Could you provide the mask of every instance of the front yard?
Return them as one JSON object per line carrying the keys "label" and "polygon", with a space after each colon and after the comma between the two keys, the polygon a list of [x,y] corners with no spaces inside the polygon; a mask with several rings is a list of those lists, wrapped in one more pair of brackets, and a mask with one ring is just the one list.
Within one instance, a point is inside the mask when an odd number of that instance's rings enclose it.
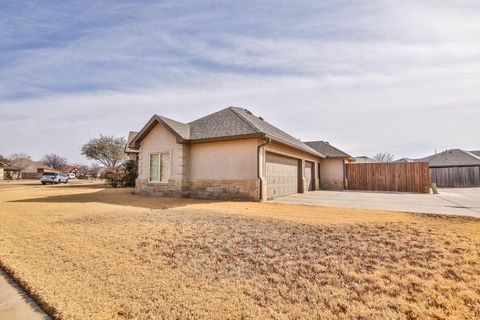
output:
{"label": "front yard", "polygon": [[327,208],[263,203],[234,203],[168,199],[134,196],[131,189],[105,189],[100,186],[78,185],[0,190],[0,264],[55,318],[68,319],[338,319],[480,319],[480,220],[354,209]]}

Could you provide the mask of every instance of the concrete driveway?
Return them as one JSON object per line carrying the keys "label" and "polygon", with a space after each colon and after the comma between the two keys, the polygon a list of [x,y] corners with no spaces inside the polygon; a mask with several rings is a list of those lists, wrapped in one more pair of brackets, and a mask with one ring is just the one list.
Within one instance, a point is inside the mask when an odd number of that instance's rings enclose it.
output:
{"label": "concrete driveway", "polygon": [[346,191],[314,191],[303,194],[297,194],[277,198],[271,202],[312,205],[337,207],[387,210],[422,213],[427,213],[470,216],[480,218],[480,188],[453,188],[451,189],[440,189],[438,195],[428,194],[376,192]]}

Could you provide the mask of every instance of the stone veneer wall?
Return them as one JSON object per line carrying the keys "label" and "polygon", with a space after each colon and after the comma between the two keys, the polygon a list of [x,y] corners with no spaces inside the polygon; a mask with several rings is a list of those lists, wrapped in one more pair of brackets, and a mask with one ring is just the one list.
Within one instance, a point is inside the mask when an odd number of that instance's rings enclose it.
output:
{"label": "stone veneer wall", "polygon": [[191,198],[230,200],[242,200],[259,201],[259,197],[260,183],[258,179],[251,180],[198,180],[189,182],[189,194]]}
{"label": "stone veneer wall", "polygon": [[230,200],[240,200],[259,201],[259,197],[260,183],[258,179],[248,180],[201,180],[191,181],[187,183],[179,181],[170,180],[168,184],[149,183],[149,181],[137,179],[136,184],[136,193],[139,194],[170,197],[185,197],[207,199]]}
{"label": "stone veneer wall", "polygon": [[344,188],[344,183],[342,179],[322,179],[321,182],[321,189],[328,190],[343,190]]}
{"label": "stone veneer wall", "polygon": [[188,197],[188,191],[184,185],[181,181],[171,180],[167,183],[151,183],[146,180],[142,179],[137,179],[135,189],[136,194],[157,196],[170,197]]}

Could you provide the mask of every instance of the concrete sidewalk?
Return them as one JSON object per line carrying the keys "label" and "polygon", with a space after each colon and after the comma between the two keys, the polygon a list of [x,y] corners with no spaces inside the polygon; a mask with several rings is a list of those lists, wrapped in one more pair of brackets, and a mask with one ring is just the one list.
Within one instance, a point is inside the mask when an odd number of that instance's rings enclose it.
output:
{"label": "concrete sidewalk", "polygon": [[348,191],[314,191],[302,194],[295,194],[284,197],[276,198],[273,202],[283,203],[339,207],[399,211],[407,212],[426,213],[469,216],[480,218],[480,188],[454,188],[450,189],[439,189],[440,195],[429,194],[399,193]]}
{"label": "concrete sidewalk", "polygon": [[50,317],[44,313],[36,303],[22,290],[18,286],[6,273],[0,270],[0,320],[50,320]]}

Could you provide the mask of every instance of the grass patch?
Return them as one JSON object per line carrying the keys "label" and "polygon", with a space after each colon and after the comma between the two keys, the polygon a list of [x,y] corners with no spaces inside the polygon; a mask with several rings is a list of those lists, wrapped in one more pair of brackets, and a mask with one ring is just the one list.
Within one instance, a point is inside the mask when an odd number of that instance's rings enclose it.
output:
{"label": "grass patch", "polygon": [[176,319],[474,319],[480,317],[480,221],[474,219],[419,215],[379,211],[252,203],[233,203],[153,198],[133,196],[130,189],[77,188],[59,187],[0,191],[0,262],[55,318],[66,319]]}

